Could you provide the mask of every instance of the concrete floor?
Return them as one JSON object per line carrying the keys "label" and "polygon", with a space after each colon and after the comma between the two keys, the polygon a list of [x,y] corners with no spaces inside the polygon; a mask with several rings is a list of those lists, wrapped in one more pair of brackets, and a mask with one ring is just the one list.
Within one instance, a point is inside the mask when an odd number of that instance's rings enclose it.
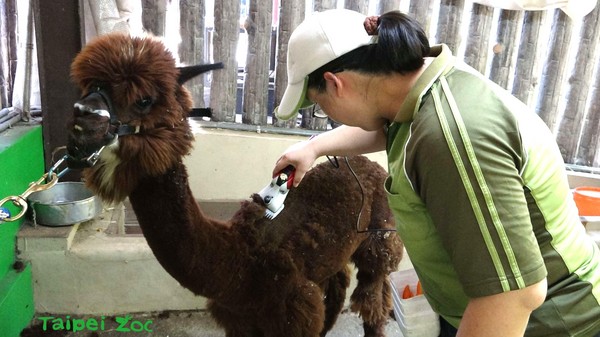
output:
{"label": "concrete floor", "polygon": [[[206,311],[181,311],[149,315],[145,314],[133,314],[130,322],[137,321],[142,324],[133,324],[134,328],[150,322],[148,326],[152,332],[127,332],[117,331],[118,324],[111,318],[104,318],[105,327],[104,331],[95,331],[85,330],[77,332],[54,331],[50,320],[44,332],[42,321],[39,317],[34,318],[32,326],[22,333],[20,337],[148,337],[224,337],[225,333],[219,328]],[[333,329],[326,336],[331,337],[353,337],[363,336],[362,322],[356,314],[344,310]],[[394,319],[390,317],[386,329],[387,337],[403,337],[398,325]],[[92,317],[100,322],[103,317]],[[63,320],[66,316],[60,316]]]}

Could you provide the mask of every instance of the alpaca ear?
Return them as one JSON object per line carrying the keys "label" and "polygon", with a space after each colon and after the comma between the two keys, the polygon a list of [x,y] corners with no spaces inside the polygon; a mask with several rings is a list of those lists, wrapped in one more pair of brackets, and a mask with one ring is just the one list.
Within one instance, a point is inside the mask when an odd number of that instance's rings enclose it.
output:
{"label": "alpaca ear", "polygon": [[178,67],[179,72],[178,82],[180,85],[197,76],[203,73],[213,70],[225,68],[224,67],[223,63],[219,62],[218,63],[193,65],[193,66]]}

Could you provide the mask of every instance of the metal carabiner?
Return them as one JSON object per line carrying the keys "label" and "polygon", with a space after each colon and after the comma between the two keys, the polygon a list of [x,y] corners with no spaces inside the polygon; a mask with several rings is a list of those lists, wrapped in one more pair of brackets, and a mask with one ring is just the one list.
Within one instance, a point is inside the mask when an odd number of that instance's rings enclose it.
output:
{"label": "metal carabiner", "polygon": [[55,173],[55,171],[59,173],[56,173],[57,177],[60,178],[69,171],[69,167],[65,167],[63,170],[58,172],[58,169],[61,164],[67,160],[68,156],[69,155],[65,155],[55,163],[50,169],[47,174],[48,176],[52,177]]}
{"label": "metal carabiner", "polygon": [[[30,187],[21,194],[17,196],[10,196],[3,198],[0,202],[0,221],[4,221],[9,222],[15,221],[19,219],[24,215],[28,208],[27,197],[32,193],[48,189],[54,186],[58,181],[59,176],[55,173],[50,173],[50,172],[43,175],[38,181],[30,183]],[[14,206],[22,208],[16,216],[11,216],[7,209],[1,206],[11,200]],[[50,174],[50,181],[45,181]]]}
{"label": "metal carabiner", "polygon": [[89,166],[90,167],[94,166],[100,157],[101,152],[105,149],[106,146],[102,146],[101,148],[96,151],[86,158],[85,157],[85,161]]}

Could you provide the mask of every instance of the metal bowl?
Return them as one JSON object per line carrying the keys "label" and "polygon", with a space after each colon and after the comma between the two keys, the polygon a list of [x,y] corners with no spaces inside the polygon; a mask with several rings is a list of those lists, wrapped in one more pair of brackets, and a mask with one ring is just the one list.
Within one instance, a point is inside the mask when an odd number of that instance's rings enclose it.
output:
{"label": "metal bowl", "polygon": [[66,226],[90,220],[94,218],[102,212],[102,201],[97,197],[81,182],[59,182],[49,189],[32,193],[28,198],[31,218],[35,223],[48,226]]}

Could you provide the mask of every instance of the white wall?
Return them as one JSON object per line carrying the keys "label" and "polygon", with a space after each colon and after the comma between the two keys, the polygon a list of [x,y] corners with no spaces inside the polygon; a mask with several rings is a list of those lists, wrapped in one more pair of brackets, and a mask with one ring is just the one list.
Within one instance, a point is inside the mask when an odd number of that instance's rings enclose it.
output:
{"label": "white wall", "polygon": [[[185,163],[188,168],[190,184],[195,197],[200,200],[239,200],[248,198],[251,194],[259,191],[270,182],[273,168],[277,159],[292,144],[308,139],[306,136],[295,136],[204,128],[194,130],[195,141],[194,148],[190,156],[186,157]],[[387,160],[384,152],[378,152],[367,156],[379,163],[387,169]]]}

